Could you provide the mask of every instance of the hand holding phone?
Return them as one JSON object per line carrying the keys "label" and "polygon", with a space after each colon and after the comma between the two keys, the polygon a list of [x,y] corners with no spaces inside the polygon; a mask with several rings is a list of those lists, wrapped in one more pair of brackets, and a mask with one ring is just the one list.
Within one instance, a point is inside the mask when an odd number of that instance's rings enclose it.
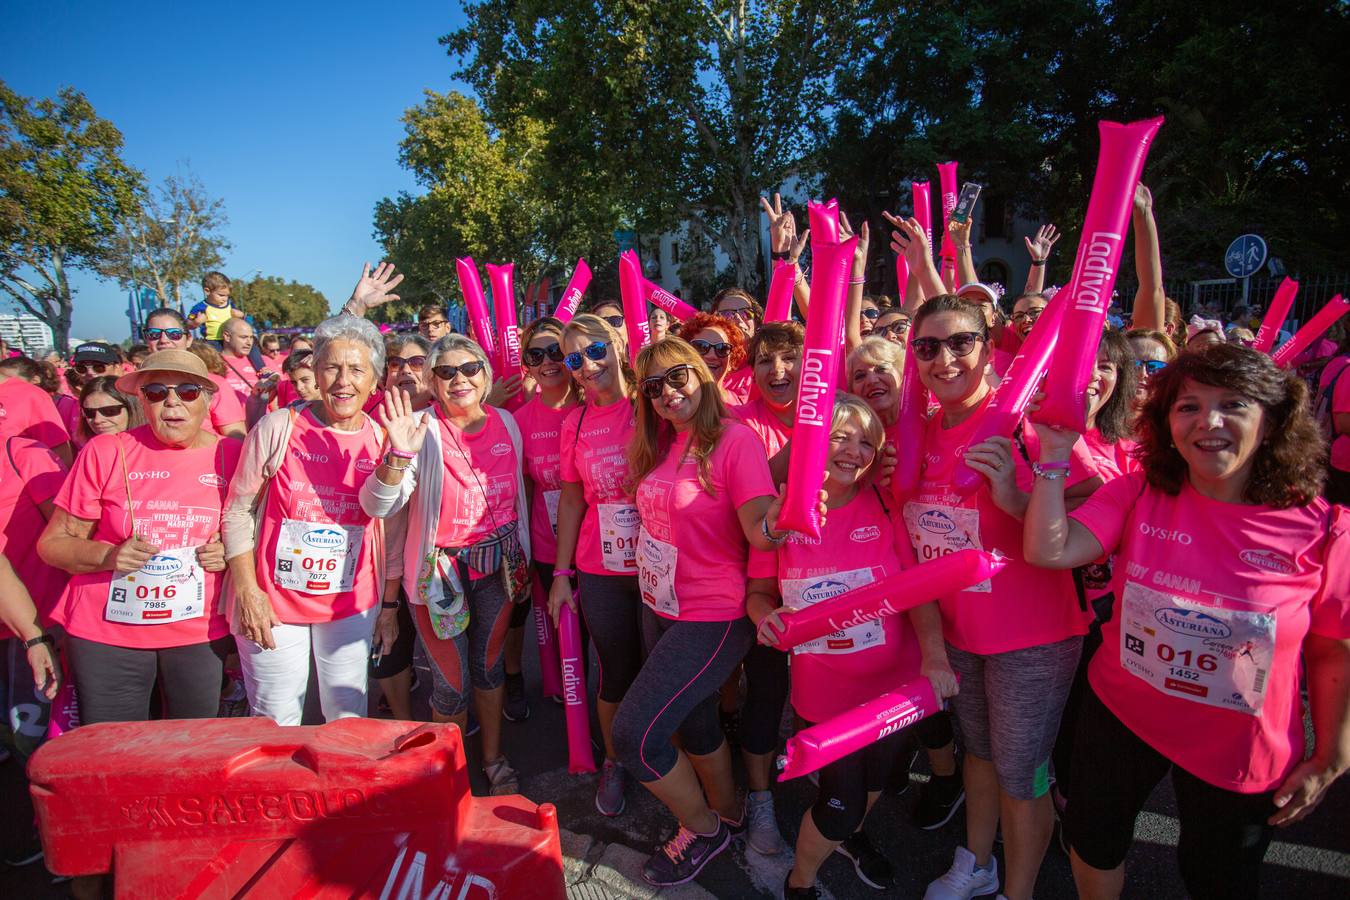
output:
{"label": "hand holding phone", "polygon": [[969,220],[975,204],[982,189],[978,184],[967,182],[963,186],[956,205],[949,220],[964,224]]}

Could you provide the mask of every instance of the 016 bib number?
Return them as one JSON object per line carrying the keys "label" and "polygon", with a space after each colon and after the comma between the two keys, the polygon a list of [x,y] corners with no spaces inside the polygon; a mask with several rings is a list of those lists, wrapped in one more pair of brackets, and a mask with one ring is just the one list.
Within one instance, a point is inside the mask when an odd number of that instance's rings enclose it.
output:
{"label": "016 bib number", "polygon": [[314,523],[284,518],[278,534],[273,580],[277,586],[300,593],[318,595],[349,592],[353,589],[355,572],[364,536],[364,527]]}

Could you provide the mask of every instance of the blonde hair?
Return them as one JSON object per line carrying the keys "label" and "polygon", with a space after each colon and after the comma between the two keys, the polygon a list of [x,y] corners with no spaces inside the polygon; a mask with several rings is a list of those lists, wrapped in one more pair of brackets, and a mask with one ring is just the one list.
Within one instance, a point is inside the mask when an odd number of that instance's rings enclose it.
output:
{"label": "blonde hair", "polygon": [[[562,329],[562,340],[575,333],[594,340],[607,343],[612,349],[618,362],[622,381],[621,393],[630,400],[634,398],[637,379],[624,353],[625,344],[621,339],[616,329],[598,315],[589,312],[574,316]],[[569,369],[583,402],[586,400],[584,388]]]}
{"label": "blonde hair", "polygon": [[185,347],[186,351],[198,357],[203,363],[209,373],[223,377],[227,373],[222,356],[209,344],[205,342],[192,342]]}
{"label": "blonde hair", "polygon": [[[864,400],[858,396],[837,390],[831,424],[831,434],[851,421],[856,423],[863,433],[863,437],[875,448],[875,454],[862,479],[862,484],[870,484],[877,474],[880,467],[875,464],[880,457],[885,440],[885,429],[879,417]],[[856,349],[850,359],[857,353]]]}
{"label": "blonde hair", "polygon": [[[462,351],[469,354],[483,366],[484,384],[478,398],[479,404],[484,404],[487,395],[493,385],[493,372],[491,362],[481,345],[465,335],[450,333],[437,340],[429,349],[424,369],[434,377],[434,368],[440,364],[440,358],[451,351]],[[318,346],[316,341],[316,358]]]}
{"label": "blonde hair", "polygon": [[[687,452],[697,461],[700,485],[711,495],[715,496],[710,473],[710,457],[724,430],[723,420],[728,414],[716,382],[706,364],[696,350],[680,337],[668,337],[643,349],[637,359],[637,384],[652,371],[682,365],[690,366],[702,389],[698,407],[695,411],[690,426],[691,435]],[[652,400],[639,392],[636,408],[636,432],[628,447],[629,472],[633,488],[663,460],[675,438],[674,427],[656,413]]]}
{"label": "blonde hair", "polygon": [[900,345],[881,337],[869,337],[861,341],[859,345],[849,353],[846,364],[846,370],[849,374],[850,383],[855,365],[860,362],[869,365],[887,365],[899,376],[903,367],[903,351]]}
{"label": "blonde hair", "polygon": [[[1169,361],[1175,361],[1178,351],[1176,344],[1172,338],[1164,332],[1159,330],[1137,329],[1132,329],[1126,332],[1126,337],[1132,341],[1136,339],[1145,339],[1152,340],[1162,346]],[[1186,333],[1183,328],[1182,334]]]}

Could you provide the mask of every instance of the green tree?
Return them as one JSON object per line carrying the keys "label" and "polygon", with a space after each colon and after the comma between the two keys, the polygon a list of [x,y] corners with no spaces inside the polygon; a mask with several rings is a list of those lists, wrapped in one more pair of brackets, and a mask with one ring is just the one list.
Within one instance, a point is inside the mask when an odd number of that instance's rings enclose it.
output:
{"label": "green tree", "polygon": [[64,351],[68,346],[73,296],[67,273],[70,268],[101,269],[118,223],[135,212],[143,176],[121,159],[122,135],[112,123],[99,117],[82,92],[64,87],[55,99],[33,100],[20,96],[0,81],[0,287],[23,310],[38,317],[52,329],[57,348]]}
{"label": "green tree", "polygon": [[271,327],[312,327],[331,315],[328,301],[322,293],[312,286],[271,276],[255,276],[250,282],[235,280],[232,284],[232,296],[236,305],[253,318],[259,331]]}
{"label": "green tree", "polygon": [[182,285],[197,282],[207,272],[222,267],[224,253],[232,247],[221,231],[227,223],[223,200],[209,196],[199,180],[189,174],[185,177],[169,176],[156,191],[141,191],[139,209],[119,223],[119,232],[110,244],[108,256],[101,268],[104,275],[117,280],[123,288],[148,287],[154,289],[161,301],[178,306],[182,304]]}

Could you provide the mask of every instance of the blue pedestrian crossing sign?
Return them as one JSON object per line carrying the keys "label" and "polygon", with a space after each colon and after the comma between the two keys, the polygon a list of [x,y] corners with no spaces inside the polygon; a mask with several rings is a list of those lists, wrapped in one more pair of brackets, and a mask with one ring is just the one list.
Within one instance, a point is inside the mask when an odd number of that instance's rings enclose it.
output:
{"label": "blue pedestrian crossing sign", "polygon": [[1258,234],[1246,234],[1237,238],[1229,245],[1224,258],[1226,271],[1234,278],[1247,278],[1259,271],[1265,263],[1267,256],[1267,244]]}

